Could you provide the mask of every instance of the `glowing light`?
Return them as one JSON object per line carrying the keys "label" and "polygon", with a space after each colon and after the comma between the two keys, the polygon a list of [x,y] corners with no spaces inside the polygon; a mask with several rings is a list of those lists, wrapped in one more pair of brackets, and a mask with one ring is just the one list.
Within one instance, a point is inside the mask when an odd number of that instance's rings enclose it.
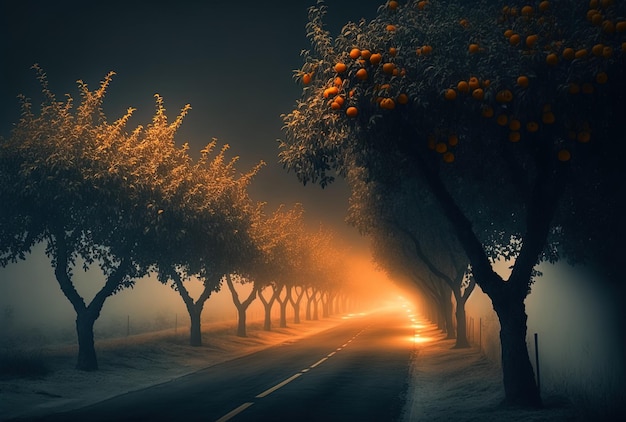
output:
{"label": "glowing light", "polygon": [[406,340],[411,342],[415,344],[420,344],[429,342],[433,341],[433,338],[429,337],[423,337],[418,334],[415,334],[415,335],[407,337]]}

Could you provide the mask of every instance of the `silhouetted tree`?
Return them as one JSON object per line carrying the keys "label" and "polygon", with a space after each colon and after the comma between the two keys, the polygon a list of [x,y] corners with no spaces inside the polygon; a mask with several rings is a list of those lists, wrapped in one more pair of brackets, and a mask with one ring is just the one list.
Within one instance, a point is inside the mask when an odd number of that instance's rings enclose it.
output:
{"label": "silhouetted tree", "polygon": [[[389,174],[414,179],[434,197],[470,261],[475,281],[490,298],[501,324],[503,382],[507,403],[531,406],[542,405],[527,350],[525,299],[537,274],[534,266],[542,259],[556,260],[564,252],[580,260],[593,254],[578,245],[562,243],[579,233],[591,234],[600,227],[602,235],[587,237],[593,246],[599,236],[613,236],[604,224],[593,220],[599,210],[617,218],[620,208],[614,178],[623,175],[623,132],[620,121],[625,114],[624,87],[624,60],[626,48],[626,3],[611,0],[587,3],[553,0],[538,3],[486,1],[468,2],[407,1],[381,7],[378,16],[370,22],[348,23],[334,41],[323,27],[324,5],[312,8],[307,28],[313,51],[304,53],[305,63],[295,78],[305,85],[302,98],[294,111],[284,116],[286,140],[280,144],[282,162],[303,181],[326,185],[333,180],[332,170],[344,176],[350,169],[361,168],[364,182],[386,179]],[[495,259],[514,259],[510,276],[505,280],[491,268]]]}
{"label": "silhouetted tree", "polygon": [[[155,153],[163,139],[156,134],[176,130],[187,108],[172,125],[165,127],[162,121],[155,121],[153,126],[145,130],[140,127],[129,134],[124,131],[133,109],[112,124],[108,122],[100,108],[113,73],[108,74],[95,91],[90,91],[85,83],[79,81],[80,101],[75,107],[71,96],[60,102],[48,88],[46,75],[36,66],[43,89],[44,101],[38,113],[33,112],[30,102],[23,98],[22,116],[9,139],[0,139],[0,187],[3,206],[0,215],[0,249],[2,266],[22,258],[39,242],[46,242],[46,254],[51,260],[57,281],[76,312],[76,327],[79,346],[77,368],[83,370],[96,370],[98,366],[94,344],[93,327],[107,298],[125,288],[132,287],[137,279],[147,274],[155,262],[151,252],[165,246],[161,234],[151,229],[171,210],[172,192],[163,188],[172,180],[164,177],[161,184],[155,184],[153,176],[158,168],[167,168],[167,157]],[[104,276],[104,285],[87,304],[75,288],[73,278],[76,267],[81,266],[85,269],[98,265]]]}

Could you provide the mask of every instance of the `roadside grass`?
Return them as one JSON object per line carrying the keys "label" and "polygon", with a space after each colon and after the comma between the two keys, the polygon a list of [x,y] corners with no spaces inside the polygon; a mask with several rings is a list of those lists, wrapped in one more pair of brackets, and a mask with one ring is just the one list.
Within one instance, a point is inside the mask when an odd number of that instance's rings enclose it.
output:
{"label": "roadside grass", "polygon": [[32,378],[41,378],[47,376],[51,371],[50,367],[43,354],[40,350],[31,351],[21,350],[2,350],[0,353],[0,378],[5,379]]}

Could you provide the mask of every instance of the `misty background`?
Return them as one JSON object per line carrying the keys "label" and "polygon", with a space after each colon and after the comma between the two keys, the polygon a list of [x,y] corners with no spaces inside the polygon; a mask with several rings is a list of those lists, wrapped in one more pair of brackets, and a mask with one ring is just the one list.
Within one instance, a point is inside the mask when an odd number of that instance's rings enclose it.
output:
{"label": "misty background", "polygon": [[[51,90],[61,97],[64,93],[77,94],[75,80],[82,79],[93,89],[110,69],[117,72],[104,103],[105,112],[112,120],[122,115],[128,107],[138,108],[129,126],[148,124],[154,111],[154,93],[162,94],[171,119],[187,102],[193,107],[179,131],[179,142],[190,142],[192,156],[214,137],[231,145],[231,154],[240,156],[239,170],[247,170],[262,159],[267,165],[251,185],[252,196],[275,207],[281,203],[303,202],[309,222],[329,224],[341,233],[364,258],[368,256],[367,241],[343,222],[347,206],[348,187],[340,180],[324,190],[316,186],[302,186],[293,174],[287,173],[277,161],[277,138],[281,138],[282,114],[291,110],[302,89],[292,80],[292,70],[301,67],[300,50],[310,48],[305,35],[308,2],[223,2],[165,1],[103,2],[26,1],[0,4],[0,134],[7,137],[19,114],[18,94],[22,93],[38,102],[40,87],[30,67],[37,62],[48,75]],[[533,352],[532,335],[538,332],[544,389],[567,389],[600,394],[608,389],[623,391],[624,311],[618,302],[624,293],[623,280],[608,280],[600,273],[585,267],[541,265],[544,275],[537,280],[527,301],[529,346]],[[57,342],[75,342],[74,312],[57,285],[50,263],[43,253],[44,245],[39,245],[26,260],[0,269],[0,344],[39,347]],[[179,327],[187,327],[187,313],[177,292],[153,279],[141,279],[133,290],[126,290],[108,299],[96,324],[96,339],[102,334],[125,336],[129,319],[131,333],[172,327],[177,314]],[[474,319],[474,342],[482,322],[481,347],[497,363],[499,354],[498,323],[488,300],[478,287],[467,303],[468,316]],[[328,29],[335,35],[345,22],[374,17],[380,0],[328,0]],[[236,312],[229,293],[225,288],[210,299],[202,316],[207,320],[235,320]],[[89,300],[100,285],[102,274],[76,273],[79,291]]]}

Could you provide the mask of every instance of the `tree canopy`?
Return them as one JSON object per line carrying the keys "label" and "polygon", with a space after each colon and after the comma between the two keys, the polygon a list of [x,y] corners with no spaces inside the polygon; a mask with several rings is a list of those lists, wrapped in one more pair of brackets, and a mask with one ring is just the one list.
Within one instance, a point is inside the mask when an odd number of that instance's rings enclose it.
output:
{"label": "tree canopy", "polygon": [[[406,179],[415,180],[433,195],[469,260],[477,282],[490,297],[500,318],[506,400],[526,404],[540,403],[525,345],[526,316],[523,302],[534,279],[539,259],[557,260],[562,253],[578,261],[615,253],[623,224],[620,219],[623,166],[624,143],[620,120],[625,111],[626,7],[623,2],[591,0],[588,4],[559,1],[387,1],[373,20],[347,24],[335,39],[323,28],[324,3],[310,9],[308,32],[313,50],[304,52],[304,65],[294,75],[303,86],[303,94],[295,109],[284,116],[286,138],[280,143],[282,163],[304,183],[313,182],[323,186],[353,171],[365,183],[393,184]],[[506,281],[491,268],[497,258],[515,259],[510,277]]]}

